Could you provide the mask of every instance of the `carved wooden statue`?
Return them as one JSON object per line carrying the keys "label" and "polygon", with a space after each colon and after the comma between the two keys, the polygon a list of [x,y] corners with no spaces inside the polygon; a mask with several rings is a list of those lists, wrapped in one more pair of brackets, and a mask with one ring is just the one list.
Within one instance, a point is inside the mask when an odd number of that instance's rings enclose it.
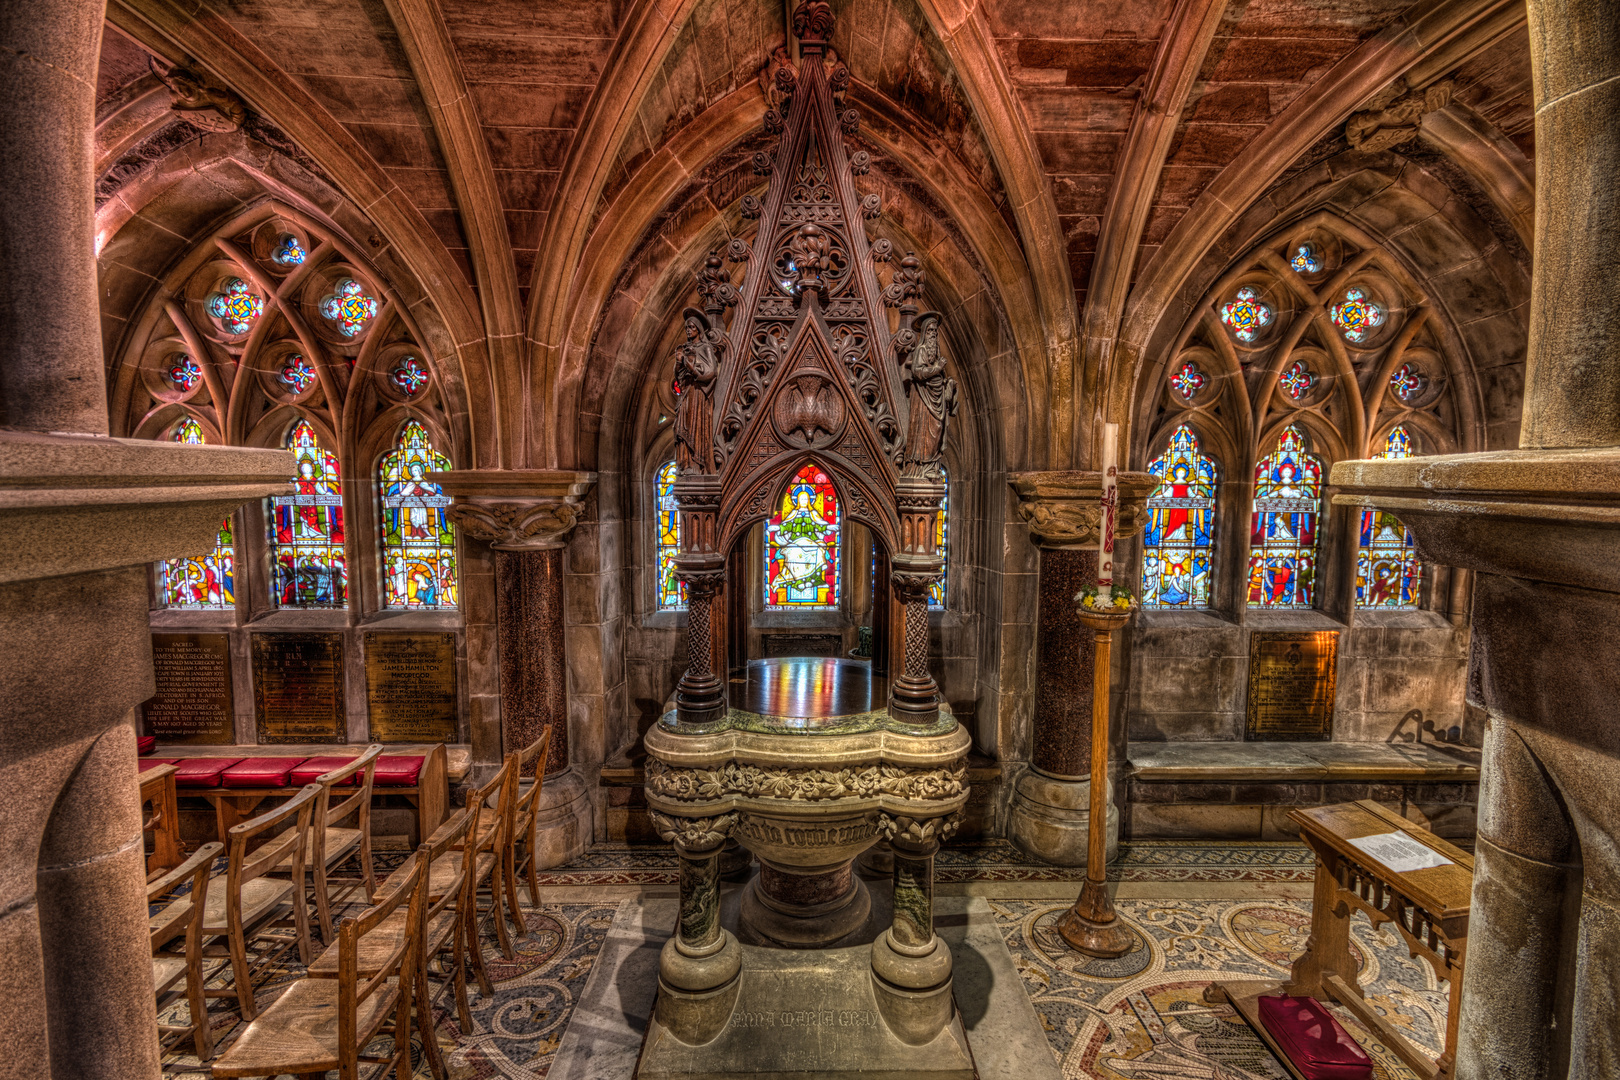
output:
{"label": "carved wooden statue", "polygon": [[686,340],[678,347],[675,368],[675,383],[679,394],[674,427],[677,467],[681,473],[695,472],[709,475],[716,471],[713,431],[713,393],[725,339],[723,332],[713,326],[702,312],[689,308],[684,311]]}
{"label": "carved wooden statue", "polygon": [[957,387],[954,380],[945,375],[945,358],[938,341],[940,315],[930,311],[921,316],[913,326],[918,340],[902,365],[902,381],[910,408],[910,417],[902,464],[902,475],[939,479],[939,463],[943,454],[948,418],[956,412],[958,405]]}

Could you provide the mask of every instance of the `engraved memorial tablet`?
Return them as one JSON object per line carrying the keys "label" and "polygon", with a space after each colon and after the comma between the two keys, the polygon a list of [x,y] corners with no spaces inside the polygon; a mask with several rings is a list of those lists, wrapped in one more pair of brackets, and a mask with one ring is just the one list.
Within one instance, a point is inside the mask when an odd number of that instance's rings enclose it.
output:
{"label": "engraved memorial tablet", "polygon": [[1279,741],[1324,741],[1330,739],[1336,690],[1336,667],[1337,631],[1305,632],[1276,632],[1254,631],[1251,636],[1245,739]]}
{"label": "engraved memorial tablet", "polygon": [[343,742],[346,728],[343,695],[343,641],[340,633],[276,633],[251,636],[258,739],[261,744]]}
{"label": "engraved memorial tablet", "polygon": [[416,633],[368,632],[365,636],[365,656],[371,741],[380,742],[450,742],[456,738],[457,703],[455,634],[447,633]]}
{"label": "engraved memorial tablet", "polygon": [[152,634],[152,646],[156,693],[143,706],[147,733],[166,743],[201,745],[229,744],[234,742],[234,712],[228,635],[222,634],[173,634]]}

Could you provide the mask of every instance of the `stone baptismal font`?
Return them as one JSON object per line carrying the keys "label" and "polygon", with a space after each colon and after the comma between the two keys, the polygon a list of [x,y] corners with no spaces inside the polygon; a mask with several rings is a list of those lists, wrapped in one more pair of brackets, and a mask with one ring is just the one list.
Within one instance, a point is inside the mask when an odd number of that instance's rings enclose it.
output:
{"label": "stone baptismal font", "polygon": [[[973,1076],[971,1057],[952,995],[952,954],[933,926],[933,859],[966,803],[969,736],[942,701],[928,666],[928,594],[944,569],[935,533],[945,484],[939,465],[957,386],[945,373],[940,316],[917,308],[926,283],[915,255],[897,261],[889,241],[870,242],[862,224],[883,212],[879,194],[858,195],[853,179],[869,168],[870,154],[846,149],[860,116],[844,101],[851,74],[828,45],[835,17],[825,0],[801,0],[792,17],[801,57],[780,49],[767,74],[766,133],[780,136],[775,150],[754,155],[767,193],[742,198],[743,216],[760,222],[753,244],[735,238],[697,272],[702,309],[688,309],[676,360],[679,551],[675,561],[688,603],[688,668],[660,722],[647,735],[647,796],[657,828],[680,857],[680,922],[660,957],[658,1003],[638,1072],[642,1078],[769,1074]],[[818,519],[799,478],[808,466],[830,480],[846,517],[870,530],[878,580],[889,580],[874,606],[872,660],[748,659],[748,580],[740,545],[779,506],[794,507],[775,528],[791,573],[809,577],[815,555],[794,546]],[[731,841],[758,857],[760,872],[742,889],[735,933],[722,924],[721,860]],[[892,921],[873,935],[874,900],[855,869],[856,859],[881,844],[874,866],[893,859]],[[741,285],[733,285],[726,261],[746,264]]]}

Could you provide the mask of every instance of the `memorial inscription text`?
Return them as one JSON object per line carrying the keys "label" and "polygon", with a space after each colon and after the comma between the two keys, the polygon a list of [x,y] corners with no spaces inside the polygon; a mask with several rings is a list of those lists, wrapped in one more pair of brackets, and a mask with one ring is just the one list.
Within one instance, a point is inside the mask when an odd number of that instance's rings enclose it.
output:
{"label": "memorial inscription text", "polygon": [[455,634],[445,633],[412,633],[368,632],[365,636],[367,690],[371,740],[378,742],[450,742],[456,739],[457,699]]}
{"label": "memorial inscription text", "polygon": [[222,634],[173,634],[152,634],[152,647],[156,692],[144,705],[145,732],[165,743],[218,745],[234,743],[234,710],[228,635]]}
{"label": "memorial inscription text", "polygon": [[1338,632],[1253,631],[1251,638],[1245,739],[1250,740],[1291,741],[1330,740],[1336,691],[1336,656]]}
{"label": "memorial inscription text", "polygon": [[343,694],[343,639],[340,633],[278,633],[252,635],[252,651],[258,738],[260,744],[343,742],[346,728]]}

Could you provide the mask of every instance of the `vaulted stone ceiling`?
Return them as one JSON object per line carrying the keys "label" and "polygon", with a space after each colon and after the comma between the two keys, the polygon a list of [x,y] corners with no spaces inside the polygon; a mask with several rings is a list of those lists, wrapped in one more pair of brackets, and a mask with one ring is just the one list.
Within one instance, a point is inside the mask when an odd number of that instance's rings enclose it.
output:
{"label": "vaulted stone ceiling", "polygon": [[[1007,338],[973,348],[1018,352],[1026,399],[1048,410],[1016,457],[1029,465],[1072,466],[1090,459],[1097,420],[1125,417],[1133,374],[1184,276],[1255,199],[1300,161],[1343,150],[1344,119],[1381,92],[1453,80],[1452,105],[1423,134],[1521,234],[1528,224],[1533,137],[1523,5],[1507,0],[1097,0],[836,0],[835,44],[853,72],[877,186],[894,191],[895,240],[915,243],[964,311],[957,334]],[[706,244],[739,228],[732,206],[754,183],[745,166],[766,105],[758,74],[784,37],[788,0],[111,0],[98,83],[98,139],[104,200],[163,166],[198,134],[173,124],[148,58],[194,67],[247,102],[250,135],[292,158],[374,223],[373,254],[386,249],[413,273],[471,387],[479,464],[532,467],[593,463],[597,454],[550,418],[592,411],[586,372],[611,301],[630,287],[622,270],[651,244]],[[645,288],[675,295],[701,251],[661,260]],[[151,192],[113,217],[172,213]],[[730,186],[693,202],[698,180]],[[671,231],[678,214],[702,219]]]}

